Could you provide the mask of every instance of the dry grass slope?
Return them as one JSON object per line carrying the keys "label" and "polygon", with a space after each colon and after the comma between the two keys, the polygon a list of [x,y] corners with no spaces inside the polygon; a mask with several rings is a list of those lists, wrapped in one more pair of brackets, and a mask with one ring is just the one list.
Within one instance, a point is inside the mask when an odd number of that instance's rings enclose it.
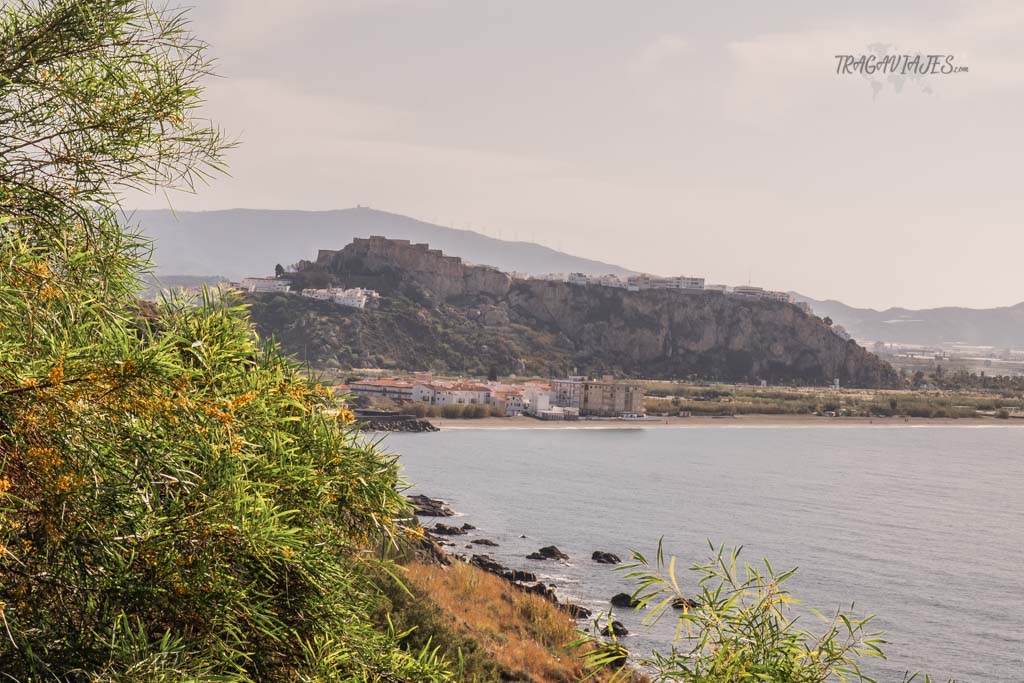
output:
{"label": "dry grass slope", "polygon": [[[407,566],[406,584],[421,602],[430,602],[435,609],[434,617],[449,636],[439,632],[437,640],[470,644],[471,656],[465,656],[464,681],[534,681],[538,683],[565,683],[585,678],[581,650],[568,646],[579,637],[575,621],[563,611],[542,598],[516,590],[507,581],[462,562],[455,562],[450,567],[414,562]],[[610,681],[610,672],[590,679],[596,681]],[[642,677],[635,675],[617,680],[644,681]]]}

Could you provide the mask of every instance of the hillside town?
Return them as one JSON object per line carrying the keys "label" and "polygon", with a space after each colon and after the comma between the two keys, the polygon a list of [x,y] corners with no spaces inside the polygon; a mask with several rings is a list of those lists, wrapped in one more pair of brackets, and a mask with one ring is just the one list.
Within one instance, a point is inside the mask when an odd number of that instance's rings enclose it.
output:
{"label": "hillside town", "polygon": [[394,377],[361,379],[335,388],[337,393],[354,396],[359,403],[369,406],[392,405],[406,408],[413,405],[430,406],[479,406],[490,410],[493,415],[513,417],[524,415],[544,420],[564,421],[585,418],[614,418],[630,420],[644,419],[644,392],[642,384],[605,377],[599,380],[576,376],[544,382],[536,381],[514,384],[491,381],[483,383],[463,379],[441,380],[424,373],[407,378]]}
{"label": "hillside town", "polygon": [[237,284],[237,288],[249,293],[276,293],[295,294],[308,298],[325,301],[329,301],[341,305],[361,309],[366,308],[367,304],[379,300],[380,296],[377,291],[361,288],[329,288],[317,289],[307,288],[297,292],[292,292],[289,280],[282,278],[260,277],[248,277]]}
{"label": "hillside town", "polygon": [[687,276],[661,277],[645,274],[630,276],[625,278],[612,274],[601,275],[597,276],[579,272],[569,273],[550,273],[537,276],[521,272],[512,272],[511,276],[516,279],[531,279],[555,281],[584,286],[598,286],[624,289],[628,291],[663,290],[704,291],[793,304],[809,314],[813,311],[805,301],[797,301],[787,292],[768,290],[758,286],[740,285],[734,287],[718,284],[706,284],[704,278]]}

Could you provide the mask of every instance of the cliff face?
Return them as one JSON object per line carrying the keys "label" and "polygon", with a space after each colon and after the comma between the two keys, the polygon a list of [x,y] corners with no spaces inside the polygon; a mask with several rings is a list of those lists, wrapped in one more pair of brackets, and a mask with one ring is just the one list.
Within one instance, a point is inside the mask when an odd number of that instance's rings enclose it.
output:
{"label": "cliff face", "polygon": [[690,375],[735,380],[765,379],[771,382],[795,381],[813,384],[827,383],[838,377],[844,386],[891,386],[899,379],[891,367],[852,341],[844,341],[819,319],[790,304],[731,296],[713,292],[654,290],[635,292],[609,288],[532,280],[516,282],[507,299],[511,321],[555,328],[573,343],[583,364],[613,359],[624,372],[647,377],[683,377]]}
{"label": "cliff face", "polygon": [[[263,333],[273,334],[292,350],[301,348],[310,361],[346,365],[377,364],[395,368],[471,371],[493,367],[504,373],[560,374],[569,372],[614,373],[647,378],[696,378],[735,381],[767,380],[774,383],[827,384],[838,378],[844,386],[894,387],[899,379],[891,367],[853,342],[844,341],[819,319],[789,304],[700,291],[647,290],[635,293],[621,289],[535,280],[515,280],[493,268],[470,265],[422,245],[381,238],[358,240],[341,251],[322,251],[315,263],[301,263],[295,282],[373,287],[386,295],[379,310],[356,311],[327,304],[312,306],[293,297],[257,298],[252,313]],[[317,341],[310,355],[310,330],[316,330]]]}

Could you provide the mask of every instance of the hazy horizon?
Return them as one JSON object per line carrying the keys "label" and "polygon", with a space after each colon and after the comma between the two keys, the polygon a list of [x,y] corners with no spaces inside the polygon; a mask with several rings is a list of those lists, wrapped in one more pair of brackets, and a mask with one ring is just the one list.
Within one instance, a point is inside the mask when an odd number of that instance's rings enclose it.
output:
{"label": "hazy horizon", "polygon": [[[573,254],[652,273],[701,275],[710,282],[755,284],[871,308],[996,307],[1024,301],[1018,256],[1024,244],[1020,159],[1024,137],[1015,114],[1024,108],[1024,47],[1017,38],[1024,27],[1024,6],[1006,2],[889,3],[865,1],[854,6],[801,2],[774,7],[730,3],[656,2],[643,8],[573,0],[557,4],[448,0],[309,0],[297,4],[209,0],[193,10],[193,27],[219,60],[220,79],[209,80],[206,113],[244,143],[229,155],[231,178],[219,178],[195,195],[171,194],[175,210],[254,209],[326,210],[365,206],[505,239],[535,242]],[[970,72],[911,79],[838,75],[836,54],[949,54]],[[137,208],[167,208],[162,195],[132,199]]]}

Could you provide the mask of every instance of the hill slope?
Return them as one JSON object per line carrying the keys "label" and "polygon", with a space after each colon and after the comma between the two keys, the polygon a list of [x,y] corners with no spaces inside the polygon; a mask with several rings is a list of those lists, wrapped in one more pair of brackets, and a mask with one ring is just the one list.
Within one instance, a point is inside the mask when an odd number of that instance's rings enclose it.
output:
{"label": "hill slope", "polygon": [[970,345],[1024,348],[1024,302],[1014,306],[989,309],[974,309],[951,307],[919,310],[896,308],[881,310],[855,308],[834,300],[819,301],[797,294],[793,295],[799,300],[807,301],[818,315],[831,317],[835,322],[843,325],[857,339],[912,344],[937,345],[959,342]]}
{"label": "hill slope", "polygon": [[574,256],[532,243],[499,240],[475,232],[444,227],[396,214],[364,208],[314,212],[239,209],[207,212],[138,211],[132,217],[156,243],[155,260],[159,274],[221,275],[232,279],[273,273],[276,262],[285,265],[313,257],[320,248],[340,249],[354,238],[379,235],[424,242],[477,263],[488,263],[507,271],[519,271],[537,274],[552,272],[583,272],[593,274],[632,274],[624,268]]}
{"label": "hill slope", "polygon": [[469,265],[425,247],[391,240],[359,240],[340,251],[323,251],[316,262],[303,262],[293,277],[294,287],[337,285],[373,287],[384,295],[379,310],[356,310],[292,295],[252,295],[252,315],[262,334],[274,334],[286,348],[315,364],[339,367],[370,366],[483,374],[492,366],[502,373],[561,375],[573,373],[607,373],[650,378],[699,378],[825,384],[838,377],[845,386],[894,386],[899,380],[892,368],[852,342],[843,341],[818,319],[789,304],[723,295],[719,293],[658,290],[631,292],[620,289],[535,280],[515,280],[495,269]]}

